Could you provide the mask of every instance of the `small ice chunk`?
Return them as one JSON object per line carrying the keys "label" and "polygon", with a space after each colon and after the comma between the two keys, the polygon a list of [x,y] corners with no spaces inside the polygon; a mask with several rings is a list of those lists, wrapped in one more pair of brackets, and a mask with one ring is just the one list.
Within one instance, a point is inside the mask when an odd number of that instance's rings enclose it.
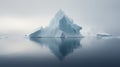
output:
{"label": "small ice chunk", "polygon": [[97,36],[96,37],[99,39],[108,39],[113,38],[115,37],[110,34],[106,33],[99,33],[95,35]]}
{"label": "small ice chunk", "polygon": [[113,35],[106,33],[100,33],[96,34],[98,37],[111,37]]}

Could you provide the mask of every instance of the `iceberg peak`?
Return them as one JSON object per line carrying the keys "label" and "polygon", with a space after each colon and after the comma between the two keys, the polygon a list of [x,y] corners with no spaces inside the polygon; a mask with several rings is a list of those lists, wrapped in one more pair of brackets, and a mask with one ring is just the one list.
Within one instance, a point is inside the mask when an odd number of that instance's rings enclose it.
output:
{"label": "iceberg peak", "polygon": [[64,11],[62,11],[61,9],[57,11],[59,12],[56,13],[56,15],[62,15],[63,14],[64,16]]}
{"label": "iceberg peak", "polygon": [[56,13],[55,17],[61,17],[65,15],[63,11],[61,10],[60,10]]}
{"label": "iceberg peak", "polygon": [[[56,22],[58,21],[64,17],[65,16],[66,16],[64,12],[60,9],[58,12],[57,10],[57,12],[52,20],[50,24],[54,24],[58,23]],[[53,23],[53,22],[54,22],[55,23]]]}
{"label": "iceberg peak", "polygon": [[62,10],[59,10],[56,14],[55,16],[50,23],[50,25],[48,27],[37,30],[39,31],[33,32],[31,35],[30,33],[30,37],[81,37],[80,30],[83,28],[73,23],[73,20],[66,16]]}

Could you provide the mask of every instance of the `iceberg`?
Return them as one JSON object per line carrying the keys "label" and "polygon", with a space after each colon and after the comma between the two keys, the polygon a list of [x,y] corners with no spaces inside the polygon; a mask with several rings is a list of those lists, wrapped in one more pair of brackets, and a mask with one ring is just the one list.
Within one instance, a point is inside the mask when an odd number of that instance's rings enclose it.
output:
{"label": "iceberg", "polygon": [[80,30],[83,28],[73,23],[73,20],[71,19],[67,16],[66,16],[62,10],[59,10],[56,14],[55,16],[50,23],[49,26],[48,26],[44,28],[42,27],[38,30],[30,34],[29,37],[33,37],[31,38],[38,37],[40,38],[45,37],[59,37],[63,38],[70,37],[82,37],[81,33],[80,35]]}
{"label": "iceberg", "polygon": [[100,33],[96,34],[96,37],[99,39],[106,39],[115,38],[117,38],[111,35],[112,34],[104,33]]}
{"label": "iceberg", "polygon": [[98,33],[97,36],[100,37],[111,37],[113,35],[106,33]]}
{"label": "iceberg", "polygon": [[106,33],[100,33],[96,34],[96,37],[99,39],[112,39],[114,38],[117,39],[115,38],[120,39],[120,36],[110,35],[112,34]]}

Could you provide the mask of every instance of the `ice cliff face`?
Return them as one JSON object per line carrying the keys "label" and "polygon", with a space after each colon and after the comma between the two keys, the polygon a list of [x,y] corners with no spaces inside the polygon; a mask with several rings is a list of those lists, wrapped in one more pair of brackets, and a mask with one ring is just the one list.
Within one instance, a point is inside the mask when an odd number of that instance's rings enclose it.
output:
{"label": "ice cliff face", "polygon": [[41,29],[34,32],[29,35],[31,37],[81,37],[80,30],[83,28],[73,23],[73,21],[65,15],[63,11],[59,10],[55,16],[52,20],[49,26],[45,28],[40,27],[42,28]]}

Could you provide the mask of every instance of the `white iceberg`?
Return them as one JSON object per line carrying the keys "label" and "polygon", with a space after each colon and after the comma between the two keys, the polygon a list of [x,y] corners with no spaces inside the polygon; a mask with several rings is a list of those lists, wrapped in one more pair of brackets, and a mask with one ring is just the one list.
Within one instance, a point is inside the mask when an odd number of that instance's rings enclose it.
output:
{"label": "white iceberg", "polygon": [[30,34],[29,37],[66,37],[64,38],[69,37],[82,37],[80,33],[80,30],[83,28],[73,23],[73,20],[72,20],[65,15],[63,11],[59,10],[55,16],[52,20],[48,27],[43,28],[42,26],[41,29],[38,30]]}
{"label": "white iceberg", "polygon": [[96,36],[101,37],[111,37],[113,35],[106,33],[99,33],[97,34],[96,35]]}
{"label": "white iceberg", "polygon": [[112,35],[107,33],[99,33],[95,35],[97,36],[96,37],[99,39],[106,39],[117,38]]}
{"label": "white iceberg", "polygon": [[117,39],[115,38],[120,39],[120,36],[110,35],[112,34],[106,33],[100,33],[96,34],[96,37],[99,39],[112,39],[114,38]]}

